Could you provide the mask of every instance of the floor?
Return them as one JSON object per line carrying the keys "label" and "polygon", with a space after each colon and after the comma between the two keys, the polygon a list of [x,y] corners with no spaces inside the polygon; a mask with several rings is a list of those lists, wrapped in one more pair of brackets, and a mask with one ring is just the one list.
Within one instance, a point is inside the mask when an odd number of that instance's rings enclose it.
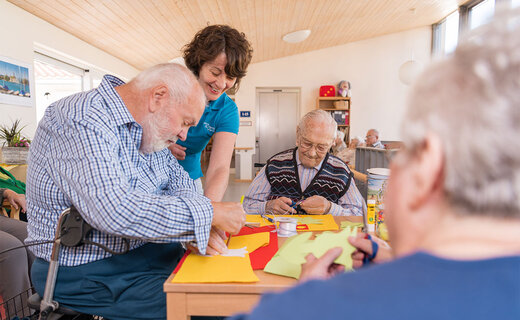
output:
{"label": "floor", "polygon": [[[236,182],[235,179],[235,175],[234,168],[231,168],[231,172],[230,174],[228,186],[222,200],[224,202],[240,202],[241,196],[245,194],[251,182]],[[202,178],[204,184],[204,177],[203,179]]]}

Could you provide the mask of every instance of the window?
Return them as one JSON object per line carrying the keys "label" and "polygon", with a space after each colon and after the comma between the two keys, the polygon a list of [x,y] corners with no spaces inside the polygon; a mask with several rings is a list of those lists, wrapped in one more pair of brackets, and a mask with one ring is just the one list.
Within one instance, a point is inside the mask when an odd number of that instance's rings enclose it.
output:
{"label": "window", "polygon": [[459,31],[459,12],[455,11],[439,23],[433,26],[433,53],[436,55],[444,55],[453,52],[456,46],[458,41]]}
{"label": "window", "polygon": [[473,29],[489,21],[492,17],[494,13],[495,9],[495,0],[485,0],[475,5],[469,9],[469,29]]}
{"label": "window", "polygon": [[41,120],[47,107],[52,103],[60,99],[83,90],[84,86],[84,82],[85,70],[38,53],[35,53],[34,67],[37,121]]}
{"label": "window", "polygon": [[36,106],[37,122],[43,117],[46,108],[52,103],[67,96],[94,88],[98,87],[103,78],[104,73],[98,70],[87,70],[72,63],[66,62],[52,57],[46,54],[35,52],[34,57],[35,92],[36,98]]}
{"label": "window", "polygon": [[449,53],[453,52],[456,46],[458,41],[459,31],[459,12],[455,11],[446,18],[446,26],[445,45],[444,52]]}
{"label": "window", "polygon": [[460,6],[458,11],[452,13],[438,23],[432,26],[433,33],[432,46],[432,54],[435,56],[440,56],[448,54],[455,50],[460,34],[472,29],[476,28],[488,22],[493,16],[495,12],[495,7],[500,4],[507,8],[520,6],[520,0],[471,0],[464,5]]}

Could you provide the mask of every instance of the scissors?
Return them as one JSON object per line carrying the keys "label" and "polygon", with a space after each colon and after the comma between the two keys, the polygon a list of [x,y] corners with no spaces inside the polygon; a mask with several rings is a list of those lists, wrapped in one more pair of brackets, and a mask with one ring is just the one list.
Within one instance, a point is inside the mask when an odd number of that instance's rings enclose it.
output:
{"label": "scissors", "polygon": [[372,235],[367,234],[365,237],[365,239],[369,239],[371,241],[372,247],[372,253],[373,254],[369,255],[365,253],[365,255],[363,259],[363,266],[365,266],[369,264],[376,256],[379,248],[379,246],[376,241],[373,240],[371,236]]}
{"label": "scissors", "polygon": [[291,204],[290,207],[295,208],[299,205],[305,200],[302,199],[297,201],[296,202],[294,201],[293,200]]}
{"label": "scissors", "polygon": [[[290,200],[292,201],[290,207],[296,209],[297,211],[297,207],[305,200],[303,199],[296,201]],[[287,214],[289,211],[288,209],[288,211],[283,214]]]}

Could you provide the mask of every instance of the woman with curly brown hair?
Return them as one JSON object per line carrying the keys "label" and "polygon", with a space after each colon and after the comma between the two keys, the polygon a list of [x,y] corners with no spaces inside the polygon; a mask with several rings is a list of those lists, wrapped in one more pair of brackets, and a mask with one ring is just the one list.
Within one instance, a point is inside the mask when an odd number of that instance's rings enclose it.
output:
{"label": "woman with curly brown hair", "polygon": [[[253,49],[244,34],[226,25],[213,25],[200,30],[191,41],[183,48],[183,55],[186,65],[197,77],[205,93],[208,102],[204,112],[197,126],[189,129],[186,141],[179,141],[169,147],[172,153],[189,174],[191,178],[195,180],[200,192],[214,201],[221,201],[228,184],[230,163],[239,127],[239,120],[238,109],[234,101],[229,98],[225,92],[230,89],[237,89],[241,79],[245,76],[247,68],[251,60]],[[212,137],[213,145],[206,175],[204,192],[202,186],[201,154]]]}

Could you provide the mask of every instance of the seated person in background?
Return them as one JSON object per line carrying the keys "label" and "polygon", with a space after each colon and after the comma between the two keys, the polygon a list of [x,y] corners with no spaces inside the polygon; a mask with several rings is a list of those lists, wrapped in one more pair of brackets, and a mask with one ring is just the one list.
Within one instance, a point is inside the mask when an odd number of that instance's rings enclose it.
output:
{"label": "seated person in background", "polygon": [[[4,303],[8,300],[25,291],[32,287],[29,276],[29,270],[35,256],[30,252],[28,248],[20,248],[0,255],[0,298]],[[0,215],[0,251],[22,246],[24,241],[27,236],[27,223]],[[8,189],[0,189],[0,204],[5,197],[15,209],[21,208],[24,213],[26,209],[26,203],[25,196]],[[20,305],[16,306],[11,304],[7,306],[8,310],[13,311],[20,308]],[[23,314],[18,314],[18,316],[23,316]],[[11,317],[16,314],[10,314]],[[17,303],[21,303],[18,299]]]}
{"label": "seated person in background", "polygon": [[[322,110],[315,110],[306,114],[300,121],[297,128],[296,148],[290,149],[274,155],[261,170],[252,183],[246,193],[243,206],[247,214],[262,214],[266,213],[279,214],[291,213],[310,214],[354,215],[361,216],[366,208],[365,203],[355,184],[352,173],[346,164],[336,157],[328,153],[338,126],[330,114]],[[299,205],[295,204],[300,201]]]}
{"label": "seated person in background", "polygon": [[355,137],[350,140],[350,142],[348,148],[343,150],[339,152],[336,156],[346,163],[350,165],[355,165],[355,161],[356,149],[360,145],[363,140],[363,139],[359,137]]}
{"label": "seated person in background", "polygon": [[366,135],[366,147],[377,148],[385,149],[384,148],[384,146],[379,139],[379,134],[378,130],[374,129],[369,129]]}
{"label": "seated person in background", "polygon": [[348,147],[347,146],[344,140],[345,138],[345,133],[342,131],[337,129],[336,134],[332,148],[332,154],[335,155],[344,150]]}
{"label": "seated person in background", "polygon": [[[499,13],[491,24],[474,30],[469,38],[461,42],[455,52],[429,67],[415,82],[401,134],[406,147],[393,161],[385,197],[385,212],[395,260],[352,273],[334,274],[332,263],[341,252],[341,248],[333,248],[319,259],[309,256],[302,270],[303,279],[328,279],[308,281],[283,293],[265,295],[250,315],[237,316],[233,319],[321,319],[356,319],[471,319],[475,320],[494,319],[509,320],[520,319],[520,139],[520,80],[520,8]],[[470,121],[460,121],[469,114],[473,115]],[[482,140],[495,142],[483,146]]]}
{"label": "seated person in background", "polygon": [[[171,273],[184,252],[180,242],[195,242],[200,252],[212,253],[227,251],[224,232],[237,233],[245,222],[245,215],[239,203],[214,203],[196,191],[195,184],[167,148],[178,139],[185,140],[189,127],[197,125],[205,106],[205,96],[200,84],[189,70],[177,64],[169,63],[150,67],[126,84],[114,76],[106,75],[97,89],[69,96],[50,105],[38,126],[31,148],[27,178],[28,217],[28,242],[50,240],[54,238],[59,215],[65,209],[73,205],[94,229],[88,239],[107,247],[111,252],[89,243],[73,248],[62,246],[54,297],[61,304],[79,312],[98,315],[110,319],[166,319],[166,299],[163,289],[163,283]],[[43,295],[52,244],[30,247],[37,257],[32,268],[32,280],[37,292]]]}

